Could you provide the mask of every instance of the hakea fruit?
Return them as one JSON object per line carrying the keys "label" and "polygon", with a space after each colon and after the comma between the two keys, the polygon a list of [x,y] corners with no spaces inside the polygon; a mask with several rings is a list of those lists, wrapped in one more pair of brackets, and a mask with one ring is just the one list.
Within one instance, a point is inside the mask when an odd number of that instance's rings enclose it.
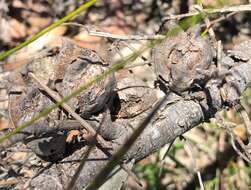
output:
{"label": "hakea fruit", "polygon": [[209,40],[205,37],[201,37],[198,32],[194,32],[191,28],[191,31],[186,32],[184,31],[178,30],[177,34],[171,36],[164,40],[160,44],[156,45],[152,52],[154,65],[155,69],[155,74],[157,75],[158,79],[167,89],[181,94],[186,91],[190,90],[193,86],[200,85],[205,81],[205,77],[207,76],[206,72],[210,70],[213,58],[213,51],[210,44]]}

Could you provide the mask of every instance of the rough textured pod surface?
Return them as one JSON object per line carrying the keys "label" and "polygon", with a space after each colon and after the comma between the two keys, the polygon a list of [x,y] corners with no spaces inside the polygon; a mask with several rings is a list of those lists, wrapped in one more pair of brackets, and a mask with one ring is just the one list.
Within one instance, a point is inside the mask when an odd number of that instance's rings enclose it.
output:
{"label": "rough textured pod surface", "polygon": [[[42,118],[37,122],[25,128],[19,133],[11,137],[11,142],[25,141],[25,144],[37,155],[41,157],[46,160],[56,160],[61,159],[65,151],[65,144],[66,134],[59,132],[52,133],[48,134],[42,132],[51,129],[59,123],[58,119],[61,113],[60,109],[56,109],[47,116]],[[38,89],[35,88],[30,90],[27,94],[14,100],[12,100],[11,105],[10,113],[13,119],[12,120],[15,127],[23,124],[29,121],[37,114],[48,107],[48,106],[54,104],[45,94],[41,93]]]}
{"label": "rough textured pod surface", "polygon": [[[64,48],[59,55],[58,59],[64,64],[63,69],[61,69],[62,81],[56,87],[57,91],[63,96],[69,95],[75,90],[86,84],[90,81],[96,76],[103,74],[108,68],[109,70],[109,65],[102,60],[97,54],[97,53],[89,49],[81,48],[77,46],[71,45]],[[84,90],[84,91],[74,98],[73,98],[68,102],[71,107],[75,109],[83,117],[87,118],[91,115],[103,109],[111,96],[116,84],[114,75],[110,75],[104,79],[96,82],[89,88]]]}
{"label": "rough textured pod surface", "polygon": [[183,32],[183,31],[173,36],[169,37],[155,47],[152,52],[154,65],[155,69],[155,73],[161,83],[162,83],[169,89],[176,92],[181,93],[188,90],[195,84],[200,84],[206,76],[206,71],[209,70],[213,57],[213,51],[210,44],[209,40],[199,35],[193,35]]}
{"label": "rough textured pod surface", "polygon": [[119,118],[132,118],[148,110],[153,106],[153,102],[157,101],[157,92],[154,90],[149,90],[149,85],[148,87],[146,82],[145,82],[135,75],[125,71],[121,71],[116,77],[117,81],[117,91],[119,99],[119,105],[115,106],[118,110],[116,110],[116,117]]}

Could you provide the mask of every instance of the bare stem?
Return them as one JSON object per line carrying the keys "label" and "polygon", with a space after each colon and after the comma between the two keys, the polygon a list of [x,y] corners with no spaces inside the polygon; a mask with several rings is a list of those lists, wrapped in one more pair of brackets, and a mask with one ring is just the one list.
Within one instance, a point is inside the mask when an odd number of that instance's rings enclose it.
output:
{"label": "bare stem", "polygon": [[[221,8],[215,9],[204,9],[204,12],[207,14],[225,13],[236,12],[244,12],[251,11],[251,4],[246,4],[248,5],[240,5],[228,7]],[[171,15],[164,17],[164,20],[179,20],[184,18],[201,14],[199,11],[193,11],[188,13],[177,15]]]}

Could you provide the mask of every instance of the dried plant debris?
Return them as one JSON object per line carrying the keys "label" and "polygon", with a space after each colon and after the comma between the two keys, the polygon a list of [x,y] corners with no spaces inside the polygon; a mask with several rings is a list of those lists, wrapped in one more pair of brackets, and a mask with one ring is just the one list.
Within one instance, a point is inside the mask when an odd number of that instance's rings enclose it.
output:
{"label": "dried plant debris", "polygon": [[[73,44],[67,43],[48,56],[42,57],[31,62],[15,73],[13,78],[18,78],[18,85],[22,86],[22,94],[18,96],[11,96],[10,103],[10,113],[13,125],[18,126],[29,120],[36,114],[55,102],[44,90],[39,88],[35,82],[29,77],[28,73],[31,72],[35,75],[45,84],[55,91],[62,97],[67,96],[87,82],[109,69],[109,64],[100,58],[95,51],[79,47]],[[158,89],[152,89],[143,81],[137,76],[126,71],[121,71],[116,76],[112,75],[96,83],[90,88],[85,90],[75,97],[72,98],[67,104],[77,113],[83,118],[88,120],[96,130],[103,124],[103,119],[106,126],[102,128],[101,132],[109,139],[113,139],[118,136],[120,130],[123,131],[123,127],[112,127],[117,126],[116,119],[130,119],[148,111],[157,100],[157,93]],[[198,32],[194,34],[194,30],[190,30],[186,32],[183,31],[176,36],[170,37],[154,48],[153,53],[153,62],[154,60],[156,78],[164,84],[166,88],[179,94],[190,91],[196,85],[200,85],[204,102],[201,99],[200,103],[205,105],[205,110],[209,110],[208,104],[210,104],[203,91],[206,79],[213,63],[213,52],[209,40],[200,36]],[[57,108],[52,112],[38,122],[24,129],[21,134],[14,135],[10,140],[14,142],[25,140],[26,144],[38,155],[44,159],[55,160],[63,158],[65,154],[66,147],[67,131],[64,129],[52,131],[51,129],[55,129],[72,119],[71,115],[61,108]],[[57,143],[59,148],[55,149]],[[106,111],[108,107],[111,111]]]}
{"label": "dried plant debris", "polygon": [[[64,63],[64,67],[62,64],[60,70],[61,73],[58,75],[63,75],[60,83],[55,84],[56,88],[60,95],[65,96],[69,95],[75,90],[87,82],[88,82],[96,76],[100,75],[106,71],[110,66],[102,60],[94,51],[88,49],[84,49],[75,47],[68,47],[65,49],[63,49],[59,56],[60,63]],[[113,74],[103,80],[99,81],[83,92],[77,97],[73,98],[69,101],[69,105],[74,108],[76,108],[77,112],[83,117],[88,118],[92,114],[96,113],[104,108],[104,106],[108,101],[116,85],[115,78]],[[58,77],[57,80],[61,80]]]}
{"label": "dried plant debris", "polygon": [[12,1],[1,1],[0,6],[0,35],[1,33],[0,39],[3,43],[1,43],[0,48],[4,48],[9,47],[15,45],[19,42],[28,37],[36,33],[45,27],[49,25],[52,21],[52,13],[51,15],[52,10],[48,4],[41,2],[29,0],[28,1],[14,0]]}
{"label": "dried plant debris", "polygon": [[[172,96],[182,101],[166,101],[154,117],[150,119],[147,127],[140,138],[135,142],[135,146],[126,154],[125,159],[141,159],[158,149],[169,141],[210,117],[223,107],[223,102],[228,100],[223,98],[219,88],[224,87],[226,92],[227,98],[235,100],[239,94],[232,99],[231,95],[237,90],[235,86],[240,87],[239,92],[243,92],[250,83],[249,70],[246,63],[250,62],[250,41],[237,46],[220,60],[220,63],[215,63],[214,56],[214,51],[209,39],[200,36],[198,28],[186,31],[182,31],[175,36],[169,37],[153,49],[152,55],[156,80],[166,88],[152,89],[141,79],[133,73],[124,70],[99,81],[89,88],[70,100],[67,104],[96,130],[107,140],[111,142],[114,151],[132,134],[133,128],[145,118],[158,98],[157,94],[162,90],[170,96],[167,92],[177,93]],[[32,61],[11,75],[9,77],[7,85],[10,92],[17,89],[22,93],[10,96],[10,114],[13,127],[18,126],[29,120],[35,115],[56,102],[53,98],[30,77],[29,73],[33,73],[43,83],[63,97],[67,96],[97,75],[104,73],[111,66],[94,51],[68,43],[51,53]],[[26,128],[20,133],[13,136],[8,140],[14,142],[23,141],[37,156],[47,161],[58,162],[51,168],[47,169],[39,176],[31,181],[32,188],[49,187],[62,189],[74,174],[78,162],[87,149],[86,135],[80,124],[67,111],[60,107],[35,123]],[[86,185],[97,172],[107,161],[107,157],[95,146],[95,152],[91,156],[76,184],[79,189]],[[215,84],[211,77],[212,68],[217,70],[217,64],[224,64],[232,76],[231,80],[224,76],[220,78]],[[202,94],[201,99],[194,101],[182,98],[184,94],[189,93],[195,89]],[[71,130],[74,125],[79,130],[74,132],[75,136],[81,136],[80,140],[73,137]],[[206,113],[212,111],[212,115]]]}
{"label": "dried plant debris", "polygon": [[[31,72],[39,78],[44,83],[59,93],[63,97],[70,95],[72,92],[91,80],[95,76],[99,75],[106,71],[109,67],[94,51],[76,46],[72,44],[66,44],[60,51],[50,57],[37,59],[26,65],[14,74],[20,78],[19,83],[24,87],[21,95],[17,96],[11,96],[10,105],[10,113],[13,125],[18,126],[28,121],[37,114],[55,102],[44,90],[39,88],[29,76],[28,73]],[[67,134],[64,130],[61,130],[47,134],[46,132],[60,125],[61,122],[65,120],[71,119],[70,115],[60,108],[58,108],[45,117],[41,119],[36,123],[26,128],[19,134],[13,136],[10,140],[14,142],[26,139],[25,142],[37,155],[50,160],[56,160],[64,155],[65,151],[65,146]],[[91,116],[101,111],[109,101],[116,85],[114,74],[105,79],[101,80],[90,88],[84,91],[74,98],[71,99],[68,103],[74,111],[80,114],[83,118],[90,119]],[[31,136],[31,138],[26,138]]]}

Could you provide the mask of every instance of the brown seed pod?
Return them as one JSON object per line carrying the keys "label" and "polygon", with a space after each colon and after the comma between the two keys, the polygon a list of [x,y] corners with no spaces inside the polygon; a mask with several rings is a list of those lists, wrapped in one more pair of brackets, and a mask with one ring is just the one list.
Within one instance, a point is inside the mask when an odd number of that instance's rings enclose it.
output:
{"label": "brown seed pod", "polygon": [[[45,134],[44,131],[46,131],[57,125],[60,113],[60,109],[56,109],[45,117],[42,118],[37,122],[23,129],[20,133],[13,135],[10,139],[11,142],[15,142],[22,141],[37,155],[47,160],[57,160],[63,157],[65,150],[65,144],[66,134],[59,132]],[[54,103],[44,94],[42,94],[40,90],[36,88],[30,88],[28,93],[18,97],[14,97],[10,102],[10,113],[13,123],[16,127],[21,125],[24,123],[29,121],[37,114],[48,107]]]}
{"label": "brown seed pod", "polygon": [[[108,68],[109,70],[109,65],[104,62],[97,54],[97,53],[89,49],[81,48],[77,46],[71,46],[63,49],[59,56],[59,60],[64,63],[64,72],[62,81],[56,87],[57,91],[63,96],[67,96],[71,94],[75,90],[79,88],[91,80],[96,76],[103,74]],[[105,105],[108,101],[111,96],[112,96],[112,92],[116,84],[115,81],[114,75],[110,75],[104,79],[99,81],[94,84],[89,88],[85,90],[77,96],[71,99],[68,103],[71,107],[78,111],[81,116],[87,118],[92,114],[97,112],[101,110]],[[71,54],[73,48],[75,50],[74,54]]]}
{"label": "brown seed pod", "polygon": [[162,83],[170,90],[179,93],[189,90],[195,83],[200,84],[206,76],[206,72],[209,68],[212,62],[213,56],[213,52],[209,40],[199,35],[192,36],[185,32],[181,32],[174,36],[169,37],[159,44],[154,48],[152,53],[154,64],[155,69],[155,73],[160,81]]}
{"label": "brown seed pod", "polygon": [[113,106],[119,109],[114,112],[117,112],[116,117],[119,118],[132,118],[148,110],[152,107],[153,102],[157,101],[157,91],[156,91],[148,86],[147,83],[142,80],[136,76],[126,71],[123,71],[116,75],[117,83],[117,91],[119,99],[119,104],[121,105]]}
{"label": "brown seed pod", "polygon": [[[22,90],[22,93],[16,94],[11,93],[9,100],[9,107],[10,119],[13,126],[11,127],[17,127],[32,119],[35,115],[54,103],[48,96],[48,95],[37,88],[32,79],[28,78],[28,72],[31,72],[39,78],[43,83],[48,84],[51,79],[52,81],[55,77],[55,70],[57,70],[58,64],[56,59],[57,51],[50,53],[51,49],[49,49],[47,54],[34,59],[24,66],[18,70],[14,72],[8,77],[9,89],[11,91],[17,91]],[[44,131],[46,131],[57,124],[57,120],[58,120],[61,113],[61,109],[56,109],[47,116],[42,118],[37,122],[29,126],[24,129],[19,133],[14,135],[9,139],[11,143],[15,143],[21,141],[25,141],[25,144],[36,154],[46,159],[53,159],[51,160],[59,159],[64,154],[65,148],[65,143],[62,139],[66,138],[64,134],[60,134],[56,133],[52,134],[48,134],[44,138]],[[55,142],[60,142],[62,143],[58,143],[57,148],[55,148]],[[29,141],[25,140],[29,136]],[[61,140],[57,140],[58,137]]]}

